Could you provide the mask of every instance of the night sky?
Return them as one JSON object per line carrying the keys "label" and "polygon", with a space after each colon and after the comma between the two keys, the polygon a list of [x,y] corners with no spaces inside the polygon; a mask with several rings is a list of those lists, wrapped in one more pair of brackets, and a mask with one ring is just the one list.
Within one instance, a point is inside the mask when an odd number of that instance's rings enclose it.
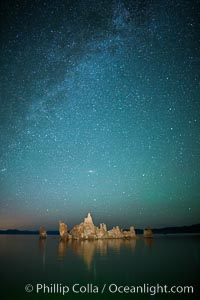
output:
{"label": "night sky", "polygon": [[65,221],[70,228],[81,221],[91,211],[95,225],[104,222],[109,226],[118,225],[124,228],[134,225],[137,229],[148,225],[155,227],[196,224],[200,221],[199,189],[200,179],[200,140],[199,61],[199,36],[198,27],[200,2],[192,0],[163,1],[155,0],[142,1],[110,0],[6,1],[1,0],[1,46],[0,159],[0,228],[37,229],[41,224],[50,229],[57,229],[59,220]]}

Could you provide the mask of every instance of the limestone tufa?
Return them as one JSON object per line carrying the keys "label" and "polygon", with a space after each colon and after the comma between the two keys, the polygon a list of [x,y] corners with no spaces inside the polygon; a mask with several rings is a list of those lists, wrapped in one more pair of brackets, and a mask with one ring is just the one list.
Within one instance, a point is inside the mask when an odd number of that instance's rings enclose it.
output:
{"label": "limestone tufa", "polygon": [[114,228],[108,231],[107,230],[106,224],[102,223],[101,225],[100,223],[100,227],[96,227],[93,222],[92,217],[90,213],[89,212],[86,218],[85,217],[83,222],[78,225],[77,225],[71,230],[70,234],[73,240],[74,239],[79,239],[84,240],[93,239],[115,239],[126,238],[124,239],[131,238],[136,238],[136,236],[135,231],[133,226],[131,226],[129,231],[123,231],[119,226],[113,227]]}

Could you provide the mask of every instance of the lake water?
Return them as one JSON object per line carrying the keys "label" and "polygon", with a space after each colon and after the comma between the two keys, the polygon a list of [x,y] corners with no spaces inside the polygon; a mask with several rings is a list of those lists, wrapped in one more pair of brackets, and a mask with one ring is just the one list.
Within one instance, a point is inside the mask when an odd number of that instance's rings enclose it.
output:
{"label": "lake water", "polygon": [[[127,286],[130,288],[137,285],[146,286],[157,285],[192,285],[197,294],[198,289],[200,269],[200,236],[186,236],[182,235],[178,236],[173,235],[157,236],[153,239],[125,240],[71,241],[64,243],[59,241],[59,237],[55,236],[48,236],[47,240],[39,240],[38,236],[18,235],[0,235],[0,242],[1,295],[3,295],[3,299],[77,299],[155,299],[192,299],[193,294],[187,294],[185,298],[183,294],[170,294],[166,295],[160,293],[153,296],[149,294],[135,294],[127,290],[122,292],[122,287]],[[32,292],[25,292],[25,285],[30,284],[34,287]],[[44,283],[49,289],[50,293],[44,293],[43,287]],[[70,291],[65,290],[66,294],[62,295],[62,287],[68,287]],[[120,290],[115,292],[116,287],[121,287]],[[101,293],[104,285],[106,285],[103,293]],[[79,292],[80,286],[83,293]],[[37,293],[37,283],[39,288]],[[30,285],[26,289],[31,289]],[[55,292],[51,292],[50,288]]]}

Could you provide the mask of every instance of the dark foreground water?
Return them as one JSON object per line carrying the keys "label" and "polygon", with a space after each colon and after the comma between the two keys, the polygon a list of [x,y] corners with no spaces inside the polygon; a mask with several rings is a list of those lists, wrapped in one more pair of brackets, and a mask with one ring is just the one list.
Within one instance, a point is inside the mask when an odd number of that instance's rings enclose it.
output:
{"label": "dark foreground water", "polygon": [[[39,240],[37,236],[17,235],[13,236],[9,235],[0,235],[0,257],[1,287],[1,299],[77,299],[172,299],[192,299],[194,294],[167,294],[159,293],[154,296],[146,293],[133,294],[133,286],[146,284],[146,290],[153,285],[160,285],[177,286],[192,285],[196,294],[198,291],[200,269],[200,236],[156,236],[153,240],[149,239],[129,240],[121,240],[77,241],[64,243],[59,241],[59,237],[48,236],[47,240]],[[28,291],[33,288],[33,292],[25,292],[25,285]],[[154,292],[154,286],[151,290],[152,295]],[[62,295],[63,291],[67,294]],[[119,287],[119,291],[115,290]],[[102,290],[105,285],[103,293]]]}

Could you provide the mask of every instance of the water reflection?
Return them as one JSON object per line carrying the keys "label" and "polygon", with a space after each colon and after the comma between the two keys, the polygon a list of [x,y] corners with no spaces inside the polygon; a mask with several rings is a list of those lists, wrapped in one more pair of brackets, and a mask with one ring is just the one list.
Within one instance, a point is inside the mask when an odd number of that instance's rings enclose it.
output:
{"label": "water reflection", "polygon": [[[103,281],[107,284],[112,282],[117,284],[126,285],[139,284],[148,282],[153,284],[159,282],[172,286],[177,284],[194,286],[194,290],[198,290],[199,277],[200,247],[200,240],[199,235],[195,236],[188,236],[184,235],[178,236],[163,235],[159,236],[155,235],[153,239],[144,239],[142,235],[136,240],[103,240],[79,242],[81,241],[59,242],[59,235],[54,238],[49,237],[45,240],[38,240],[38,236],[0,235],[0,261],[1,269],[5,271],[2,280],[3,294],[7,295],[6,299],[24,299],[24,289],[21,288],[24,283],[30,282],[44,282],[48,284],[55,282],[67,284],[76,283],[92,283],[102,286]],[[14,289],[8,288],[11,282]],[[74,298],[69,294],[69,299]],[[118,298],[118,293],[113,296]],[[12,266],[8,268],[10,261]],[[104,298],[109,299],[106,294]],[[13,291],[13,295],[8,293]]]}
{"label": "water reflection", "polygon": [[92,263],[96,250],[97,252],[98,247],[96,241],[82,241],[78,242],[78,241],[72,243],[72,248],[73,254],[77,256],[77,255],[82,257],[84,262],[89,270]]}
{"label": "water reflection", "polygon": [[124,248],[129,248],[129,250],[134,251],[136,244],[136,239],[125,240],[121,239],[117,240],[118,239],[114,240],[108,240],[108,248],[115,252],[116,253],[120,253],[120,251]]}
{"label": "water reflection", "polygon": [[146,246],[151,248],[153,244],[153,238],[144,238],[144,242]]}
{"label": "water reflection", "polygon": [[46,261],[46,239],[39,239],[39,249],[42,255],[42,260],[43,270],[45,269]]}
{"label": "water reflection", "polygon": [[70,241],[70,240],[66,242],[62,241],[59,242],[58,249],[58,259],[63,260],[66,254],[67,250],[68,249],[72,251],[72,253],[76,256],[80,256],[83,260],[87,268],[90,269],[91,266],[94,259],[95,255],[105,256],[109,254],[111,252],[113,252],[118,255],[123,248],[127,248],[131,250],[132,251],[134,251],[136,244],[136,239],[126,240],[119,239],[113,240],[115,239],[111,240],[99,240],[91,241],[87,240],[83,241]]}
{"label": "water reflection", "polygon": [[64,260],[62,259],[65,257],[67,250],[67,245],[69,244],[64,241],[60,240],[58,247],[58,257],[60,260]]}

